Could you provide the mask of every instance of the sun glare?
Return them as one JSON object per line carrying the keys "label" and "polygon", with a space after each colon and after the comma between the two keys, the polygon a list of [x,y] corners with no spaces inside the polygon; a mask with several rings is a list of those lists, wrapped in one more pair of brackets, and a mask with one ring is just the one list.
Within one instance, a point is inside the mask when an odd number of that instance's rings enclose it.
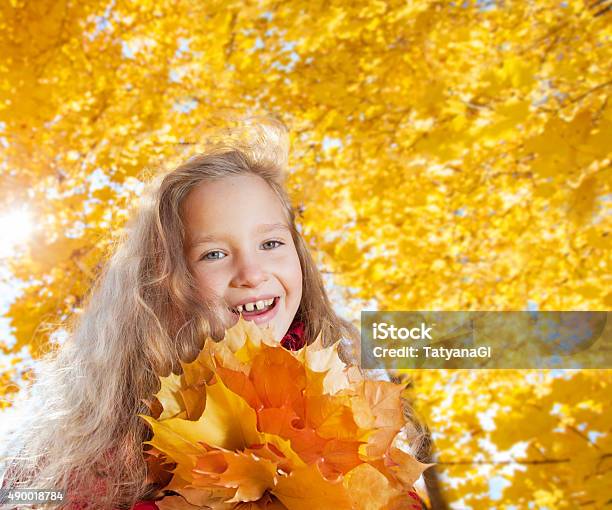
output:
{"label": "sun glare", "polygon": [[0,214],[0,258],[8,257],[14,254],[16,249],[29,239],[33,229],[33,224],[30,213],[27,209],[23,208],[17,210],[11,211],[4,214]]}

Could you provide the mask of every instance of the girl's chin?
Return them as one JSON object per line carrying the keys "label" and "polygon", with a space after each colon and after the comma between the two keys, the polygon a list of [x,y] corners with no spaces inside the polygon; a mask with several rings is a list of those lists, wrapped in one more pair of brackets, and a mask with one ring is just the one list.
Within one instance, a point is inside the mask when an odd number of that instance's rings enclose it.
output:
{"label": "girl's chin", "polygon": [[[255,322],[260,328],[265,330],[271,328],[273,332],[273,336],[276,341],[280,343],[284,335],[284,334],[279,333],[279,329],[280,329],[276,323],[276,320],[271,320],[266,322],[260,323],[247,318],[242,317],[245,320],[251,322]],[[231,312],[227,323],[229,324],[228,329],[236,325],[239,320],[239,316]]]}

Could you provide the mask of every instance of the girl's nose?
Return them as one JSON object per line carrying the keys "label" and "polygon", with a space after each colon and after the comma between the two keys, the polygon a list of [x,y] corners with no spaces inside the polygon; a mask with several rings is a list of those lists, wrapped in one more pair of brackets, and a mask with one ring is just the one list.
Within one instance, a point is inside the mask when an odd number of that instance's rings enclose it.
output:
{"label": "girl's nose", "polygon": [[262,283],[267,280],[268,277],[266,272],[262,266],[255,260],[248,261],[243,259],[238,263],[234,277],[232,280],[232,286],[237,287],[257,287]]}

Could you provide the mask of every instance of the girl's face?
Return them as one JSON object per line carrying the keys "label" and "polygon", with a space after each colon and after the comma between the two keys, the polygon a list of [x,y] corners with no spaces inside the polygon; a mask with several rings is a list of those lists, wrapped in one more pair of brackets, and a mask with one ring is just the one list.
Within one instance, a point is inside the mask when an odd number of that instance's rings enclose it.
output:
{"label": "girl's face", "polygon": [[271,324],[275,338],[280,341],[289,328],[300,304],[302,293],[302,272],[298,256],[281,202],[267,183],[258,176],[246,174],[201,183],[189,193],[183,204],[183,215],[186,231],[186,257],[198,285],[201,297],[217,304],[225,324],[232,325],[236,323],[241,312],[245,320],[251,320],[260,325]]}

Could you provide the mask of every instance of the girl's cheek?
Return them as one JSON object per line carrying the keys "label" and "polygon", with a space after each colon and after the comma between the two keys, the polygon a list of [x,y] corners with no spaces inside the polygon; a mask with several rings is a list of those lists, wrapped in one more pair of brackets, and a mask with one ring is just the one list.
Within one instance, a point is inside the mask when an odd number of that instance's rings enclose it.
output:
{"label": "girl's cheek", "polygon": [[212,286],[210,281],[206,280],[198,279],[197,283],[198,289],[198,294],[200,299],[202,303],[206,303],[210,307],[220,308],[222,301],[222,295],[220,295],[217,289]]}

